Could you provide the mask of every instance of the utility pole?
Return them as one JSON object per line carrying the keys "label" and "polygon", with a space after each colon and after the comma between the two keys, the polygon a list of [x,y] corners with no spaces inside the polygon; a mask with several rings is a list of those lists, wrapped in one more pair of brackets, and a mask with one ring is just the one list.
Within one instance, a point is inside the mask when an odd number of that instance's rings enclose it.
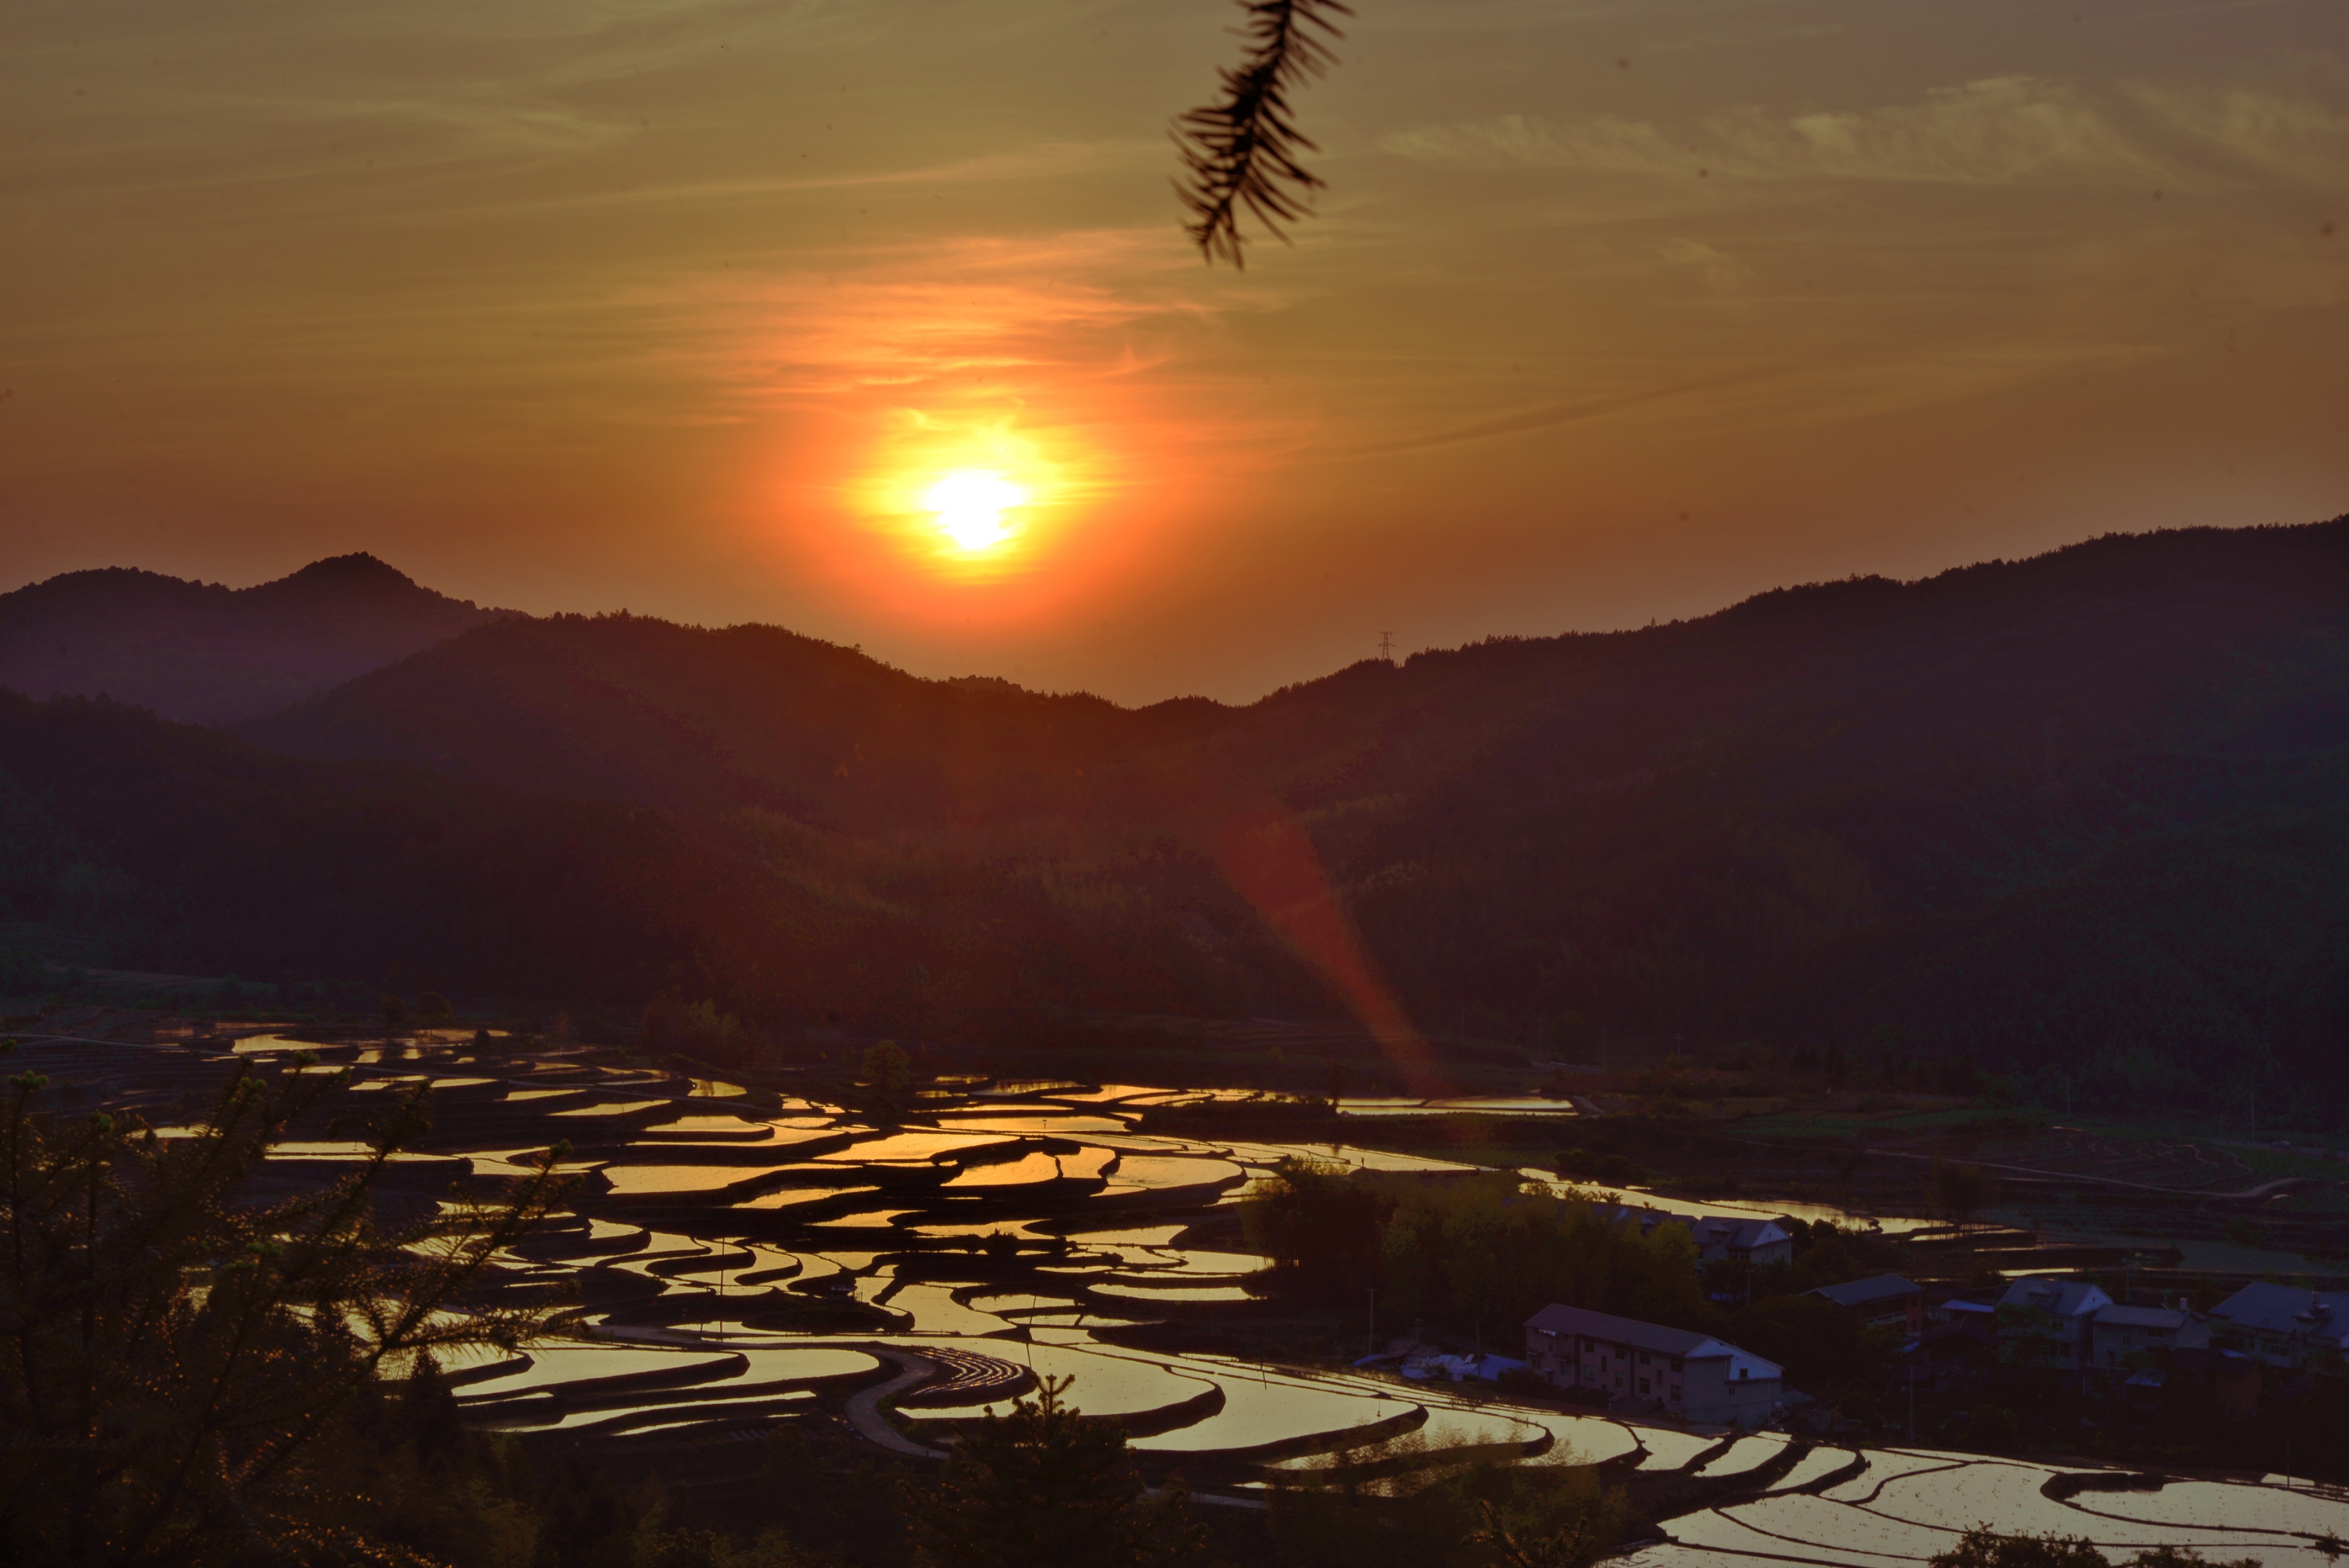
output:
{"label": "utility pole", "polygon": [[1376,1292],[1374,1286],[1368,1289],[1369,1303],[1369,1319],[1368,1336],[1366,1347],[1366,1357],[1376,1355],[1375,1318],[1375,1301]]}

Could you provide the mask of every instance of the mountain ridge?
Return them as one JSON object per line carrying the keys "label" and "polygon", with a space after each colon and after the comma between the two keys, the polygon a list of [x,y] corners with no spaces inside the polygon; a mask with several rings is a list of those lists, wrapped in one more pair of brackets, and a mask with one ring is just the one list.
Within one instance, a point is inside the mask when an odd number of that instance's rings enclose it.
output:
{"label": "mountain ridge", "polygon": [[237,734],[270,748],[327,761],[408,761],[513,789],[541,789],[704,811],[757,805],[865,829],[942,811],[957,820],[999,816],[1008,810],[1084,810],[1077,776],[1131,741],[1191,732],[1220,713],[1183,701],[1128,710],[1091,693],[1041,693],[987,678],[918,678],[855,650],[762,623],[702,628],[625,613],[504,620],[481,627],[286,710],[233,726]]}
{"label": "mountain ridge", "polygon": [[[78,843],[10,895],[24,910],[78,909],[129,945],[215,955],[243,929],[264,972],[272,946],[481,980],[502,941],[523,972],[600,995],[667,986],[779,1024],[837,1015],[882,1032],[951,1038],[1010,1008],[1380,1016],[1571,1053],[1604,1036],[1838,1047],[1899,1058],[1920,1082],[2059,1073],[2082,1095],[2205,1096],[2240,1078],[2292,1077],[2313,1115],[2349,1114],[2349,518],[2296,527],[2111,535],[2023,561],[1979,563],[1906,584],[1865,577],[1767,591],[1708,617],[1625,631],[1506,639],[1355,664],[1234,708],[1187,699],[1137,709],[980,678],[931,681],[781,628],[697,628],[640,617],[563,616],[487,623],[222,736],[57,703],[13,711],[0,730],[1,817],[12,790]],[[572,959],[522,929],[454,947],[352,904],[334,887],[409,887],[399,821],[474,823],[466,796],[537,849],[492,855],[478,826],[421,831],[439,899],[536,908],[495,879],[581,857],[583,885],[644,889]],[[246,915],[141,932],[122,909],[192,898],[194,888]],[[112,782],[127,766],[184,781],[202,812]],[[268,825],[287,812],[376,824],[322,841]],[[118,869],[147,892],[103,909],[88,893]],[[359,856],[322,884],[304,867]],[[543,829],[525,801],[563,802]]]}
{"label": "mountain ridge", "polygon": [[[744,755],[726,757],[711,776],[687,784],[668,766],[662,780],[626,788],[563,784],[559,773],[578,776],[583,734],[538,735],[539,769],[514,758],[513,723],[531,729],[559,706],[576,711],[589,690],[629,721],[667,723],[698,746],[730,716],[711,711],[711,693],[688,691],[692,645],[710,652],[700,671],[730,699],[771,707],[809,688],[823,717],[796,738],[823,747],[816,773],[794,781],[798,808],[823,815],[822,774],[843,778],[869,808],[873,762],[858,746],[900,746],[908,722],[950,721],[960,750],[1002,738],[972,727],[989,720],[1057,731],[1064,742],[1050,769],[1116,763],[1113,745],[1197,742],[1209,733],[1285,732],[1333,701],[1354,702],[1382,689],[1432,691],[1444,669],[1547,662],[1546,680],[1620,660],[1703,659],[1707,647],[1761,629],[1821,646],[1868,634],[1909,661],[1935,657],[1914,635],[1920,608],[1963,621],[1970,595],[2014,624],[1970,628],[1941,616],[1943,635],[2010,638],[2025,633],[2009,587],[2035,593],[2029,615],[2079,619],[2132,579],[2138,599],[2167,593],[2171,614],[2222,613],[2212,583],[2152,564],[2164,555],[2245,549],[2349,536],[2349,524],[2338,521],[2293,528],[2172,530],[2147,535],[2108,535],[2022,560],[1974,563],[1910,581],[1863,576],[1767,589],[1704,617],[1623,630],[1497,637],[1389,661],[1370,659],[1234,706],[1190,696],[1128,708],[1087,692],[1039,692],[994,677],[919,678],[864,653],[761,622],[711,628],[636,615],[557,616],[475,631],[275,713],[236,725],[246,738],[306,756],[419,762],[518,787],[562,788],[698,806],[779,804],[759,783],[791,771],[779,763],[765,775]],[[2313,545],[2321,571],[2262,577],[2263,590],[2306,606],[2341,586],[2342,546]],[[497,689],[528,710],[471,724],[472,741],[432,732],[457,723],[468,686]],[[1032,777],[1003,787],[1040,811],[1071,809],[1078,802],[1064,787],[1022,796]],[[659,669],[658,679],[615,667],[621,645]],[[832,700],[840,693],[861,697],[878,717]],[[1752,670],[1736,671],[1731,687],[1753,689]],[[530,667],[525,654],[571,664]],[[1990,649],[2009,665],[2013,650]]]}
{"label": "mountain ridge", "polygon": [[0,685],[36,697],[100,695],[176,720],[220,723],[258,716],[398,659],[473,626],[515,614],[434,593],[367,553],[356,552],[313,562],[285,577],[240,589],[133,568],[108,567],[62,574],[0,596]]}

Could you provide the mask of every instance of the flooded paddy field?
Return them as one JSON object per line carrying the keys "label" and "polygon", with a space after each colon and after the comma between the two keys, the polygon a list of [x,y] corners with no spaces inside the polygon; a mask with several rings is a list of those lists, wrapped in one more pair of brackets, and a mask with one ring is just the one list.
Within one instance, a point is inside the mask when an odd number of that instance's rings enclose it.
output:
{"label": "flooded paddy field", "polygon": [[[1267,1487],[1393,1477],[1467,1459],[1599,1464],[1626,1478],[1677,1478],[1695,1500],[1634,1556],[1652,1568],[1760,1559],[1840,1565],[1923,1560],[1971,1525],[2085,1535],[2114,1556],[2160,1544],[2313,1568],[2323,1538],[2349,1535],[2349,1503],[2251,1481],[2181,1480],[2134,1490],[2068,1490],[2054,1467],[1920,1449],[1857,1450],[1778,1434],[1738,1435],[1501,1398],[1474,1385],[1408,1382],[1382,1371],[1278,1365],[1231,1353],[1228,1325],[1263,1318],[1259,1271],[1232,1206],[1256,1177],[1292,1156],[1444,1178],[1472,1164],[1353,1147],[1190,1137],[1143,1128],[1149,1112],[1206,1093],[1078,1083],[924,1096],[880,1114],[546,1051],[525,1057],[477,1054],[462,1040],[322,1045],[267,1035],[239,1043],[240,1055],[265,1063],[300,1050],[356,1071],[363,1096],[425,1088],[434,1118],[390,1191],[409,1202],[533,1170],[562,1143],[574,1209],[516,1245],[502,1279],[514,1289],[565,1292],[564,1336],[447,1369],[466,1419],[534,1444],[644,1450],[752,1441],[821,1412],[908,1462],[942,1459],[964,1424],[1006,1409],[1047,1377],[1070,1377],[1074,1405],[1123,1421],[1146,1469],[1237,1500]],[[359,1146],[323,1136],[285,1145],[270,1164],[284,1180],[316,1179],[353,1162]],[[1383,1114],[1458,1113],[1455,1104],[1361,1107]],[[1668,1200],[1674,1210],[1733,1214],[1774,1210]]]}
{"label": "flooded paddy field", "polygon": [[1708,1568],[1754,1558],[1857,1567],[1890,1561],[1917,1561],[1950,1548],[1966,1529],[1983,1521],[2002,1532],[2085,1538],[2114,1561],[2156,1547],[2192,1549],[2215,1561],[2253,1557],[2270,1568],[2315,1568],[2349,1526],[2349,1501],[2261,1484],[2170,1480],[2157,1488],[2069,1491],[2058,1480],[2079,1476],[2054,1467],[1960,1453],[1891,1449],[1840,1457],[1865,1467],[1855,1479],[1816,1491],[1826,1449],[1805,1459],[1816,1477],[1757,1497],[1699,1510],[1666,1521],[1669,1542],[1645,1547],[1630,1558],[1646,1568]]}

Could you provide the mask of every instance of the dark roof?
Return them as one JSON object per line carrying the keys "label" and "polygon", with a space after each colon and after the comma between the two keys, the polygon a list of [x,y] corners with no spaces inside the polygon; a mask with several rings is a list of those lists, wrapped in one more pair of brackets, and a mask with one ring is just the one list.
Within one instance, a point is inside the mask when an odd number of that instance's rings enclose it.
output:
{"label": "dark roof", "polygon": [[1921,1287],[1896,1274],[1882,1275],[1817,1288],[1807,1293],[1818,1295],[1840,1306],[1854,1307],[1921,1293]]}
{"label": "dark roof", "polygon": [[1733,1250],[1746,1250],[1777,1241],[1790,1239],[1787,1232],[1776,1226],[1775,1220],[1765,1218],[1741,1220],[1719,1216],[1701,1216],[1692,1223],[1692,1235],[1702,1243],[1723,1245]]}
{"label": "dark roof", "polygon": [[1734,1349],[1707,1334],[1631,1320],[1568,1305],[1552,1304],[1537,1313],[1524,1326],[1559,1334],[1579,1334],[1626,1345],[1653,1353],[1684,1356],[1710,1345],[1713,1354],[1733,1354]]}
{"label": "dark roof", "polygon": [[2337,1341],[2349,1333],[2349,1293],[2317,1293],[2269,1282],[2249,1283],[2212,1309],[2212,1315],[2241,1327]]}
{"label": "dark roof", "polygon": [[2090,1281],[2032,1276],[2015,1279],[2003,1294],[1999,1305],[2043,1309],[2062,1319],[2098,1311],[2114,1303]]}

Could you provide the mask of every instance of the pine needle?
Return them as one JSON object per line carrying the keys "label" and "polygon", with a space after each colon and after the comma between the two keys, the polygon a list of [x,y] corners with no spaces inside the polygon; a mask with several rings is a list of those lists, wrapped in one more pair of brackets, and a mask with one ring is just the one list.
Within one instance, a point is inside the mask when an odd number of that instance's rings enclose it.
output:
{"label": "pine needle", "polygon": [[1337,59],[1329,46],[1343,35],[1334,17],[1355,15],[1342,0],[1237,0],[1248,20],[1239,31],[1250,48],[1241,64],[1220,70],[1222,99],[1179,116],[1173,131],[1185,169],[1177,191],[1193,219],[1185,228],[1209,264],[1220,258],[1244,268],[1243,209],[1270,234],[1288,243],[1282,227],[1311,214],[1311,194],[1326,183],[1299,162],[1301,155],[1319,149],[1296,127],[1288,99],[1291,89],[1321,74]]}

